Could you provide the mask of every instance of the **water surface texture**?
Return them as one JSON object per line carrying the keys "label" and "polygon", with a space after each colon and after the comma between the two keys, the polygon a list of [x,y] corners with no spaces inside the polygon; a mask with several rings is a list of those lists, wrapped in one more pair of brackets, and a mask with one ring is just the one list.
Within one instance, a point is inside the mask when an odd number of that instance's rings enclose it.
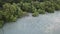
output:
{"label": "water surface texture", "polygon": [[15,22],[13,23],[9,23],[5,24],[3,28],[0,30],[0,34],[60,34],[60,12],[57,12],[53,13],[49,13],[42,15],[41,14],[37,17],[32,17],[31,14],[27,17],[22,17],[24,18],[19,19]]}

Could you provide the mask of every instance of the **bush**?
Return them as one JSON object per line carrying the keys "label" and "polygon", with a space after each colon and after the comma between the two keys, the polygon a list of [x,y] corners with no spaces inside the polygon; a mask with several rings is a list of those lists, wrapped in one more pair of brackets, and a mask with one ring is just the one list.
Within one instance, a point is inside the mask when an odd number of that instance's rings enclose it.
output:
{"label": "bush", "polygon": [[32,13],[36,12],[37,10],[32,4]]}
{"label": "bush", "polygon": [[32,10],[31,5],[30,3],[23,3],[21,10],[22,8],[22,10],[27,12],[31,12],[31,8]]}
{"label": "bush", "polygon": [[60,10],[60,5],[56,4],[55,6],[55,10]]}
{"label": "bush", "polygon": [[49,13],[54,13],[54,10],[56,9],[49,7],[45,9],[47,10],[46,11]]}
{"label": "bush", "polygon": [[31,15],[34,17],[39,16],[39,13],[37,12],[35,12]]}
{"label": "bush", "polygon": [[0,28],[3,26],[4,22],[3,20],[0,20]]}
{"label": "bush", "polygon": [[39,9],[38,10],[39,14],[45,14],[45,10]]}
{"label": "bush", "polygon": [[[2,26],[3,22],[7,22],[16,21],[17,18],[26,16],[27,14],[28,16],[27,12],[32,13],[33,13],[32,16],[34,16],[34,17],[39,15],[40,14],[45,14],[45,11],[49,13],[54,13],[54,10],[60,10],[60,0],[0,0],[0,11],[1,9],[0,14],[0,26]],[[20,2],[20,3],[19,4],[19,2]]]}
{"label": "bush", "polygon": [[21,17],[22,17],[23,11],[19,8],[21,7],[18,7],[16,12],[18,12],[16,14],[18,18]]}
{"label": "bush", "polygon": [[11,15],[10,20],[11,22],[15,22],[17,18],[17,16],[15,16]]}
{"label": "bush", "polygon": [[39,9],[45,10],[45,6],[46,8],[45,3],[46,2],[40,2],[39,7]]}
{"label": "bush", "polygon": [[40,3],[37,1],[33,2],[32,1],[32,5],[37,9],[39,9],[39,7]]}

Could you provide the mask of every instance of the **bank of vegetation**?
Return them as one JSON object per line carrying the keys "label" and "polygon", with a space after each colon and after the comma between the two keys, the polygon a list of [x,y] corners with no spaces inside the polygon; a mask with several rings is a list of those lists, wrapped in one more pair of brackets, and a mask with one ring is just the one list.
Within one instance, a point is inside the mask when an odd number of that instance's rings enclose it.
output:
{"label": "bank of vegetation", "polygon": [[40,14],[45,14],[46,12],[50,13],[54,13],[54,11],[56,11],[60,10],[60,0],[0,0],[0,27],[2,27],[5,23],[9,22],[7,23],[11,22],[15,22],[17,19],[25,16],[29,14],[27,13],[32,13],[32,17],[33,15],[34,17],[39,15]]}

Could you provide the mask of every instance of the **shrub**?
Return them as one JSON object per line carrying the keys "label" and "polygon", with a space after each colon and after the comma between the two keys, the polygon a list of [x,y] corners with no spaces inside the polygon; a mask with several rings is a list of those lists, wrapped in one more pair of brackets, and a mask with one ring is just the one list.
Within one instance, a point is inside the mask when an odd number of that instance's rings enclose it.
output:
{"label": "shrub", "polygon": [[37,10],[32,4],[32,13],[36,12]]}
{"label": "shrub", "polygon": [[15,16],[11,15],[10,20],[11,22],[15,22],[17,18],[17,16]]}
{"label": "shrub", "polygon": [[18,13],[16,13],[18,18],[21,17],[22,17],[23,11],[19,8],[21,7],[18,7],[16,12]]}
{"label": "shrub", "polygon": [[39,14],[45,14],[45,10],[39,9],[38,10]]}
{"label": "shrub", "polygon": [[60,10],[60,5],[56,4],[55,6],[55,10]]}
{"label": "shrub", "polygon": [[23,3],[21,10],[22,8],[22,10],[27,12],[31,12],[31,8],[32,10],[31,5],[30,3]]}
{"label": "shrub", "polygon": [[41,4],[37,1],[33,2],[32,1],[32,5],[37,9],[39,9],[39,4]]}
{"label": "shrub", "polygon": [[45,3],[46,2],[40,2],[39,7],[39,9],[45,10],[45,6],[46,8]]}
{"label": "shrub", "polygon": [[55,9],[51,7],[47,7],[49,8],[46,8],[46,11],[49,13],[54,13],[54,11]]}
{"label": "shrub", "polygon": [[37,12],[35,12],[31,15],[34,17],[39,16],[39,13]]}
{"label": "shrub", "polygon": [[3,20],[0,20],[0,28],[3,26],[4,22]]}

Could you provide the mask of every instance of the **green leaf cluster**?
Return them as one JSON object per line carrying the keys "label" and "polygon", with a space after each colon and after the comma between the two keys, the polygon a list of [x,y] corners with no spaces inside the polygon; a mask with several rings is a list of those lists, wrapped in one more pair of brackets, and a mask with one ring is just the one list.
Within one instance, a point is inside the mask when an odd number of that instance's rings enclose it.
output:
{"label": "green leaf cluster", "polygon": [[32,13],[32,17],[33,15],[34,17],[39,15],[40,14],[45,14],[46,12],[50,13],[54,13],[55,10],[60,10],[60,0],[0,0],[0,27],[7,22],[15,22],[18,18],[23,17],[29,14],[26,13]]}

